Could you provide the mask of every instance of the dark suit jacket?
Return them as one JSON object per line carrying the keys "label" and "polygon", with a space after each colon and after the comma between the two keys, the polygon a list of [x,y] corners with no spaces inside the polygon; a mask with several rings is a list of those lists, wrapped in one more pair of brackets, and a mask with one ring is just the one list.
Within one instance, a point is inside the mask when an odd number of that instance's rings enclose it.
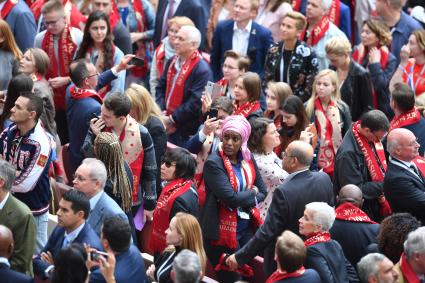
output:
{"label": "dark suit jacket", "polygon": [[[65,233],[65,229],[59,226],[57,226],[53,231],[46,245],[40,253],[50,251],[54,259],[56,258],[62,248]],[[103,249],[98,236],[88,223],[86,222],[83,228],[73,243],[78,243],[83,244],[85,243],[98,250],[103,250]],[[42,260],[39,254],[33,260],[34,273],[44,279],[46,278],[44,273],[45,269],[50,265]]]}
{"label": "dark suit jacket", "polygon": [[378,233],[379,228],[379,224],[374,224],[358,222],[354,222],[342,220],[335,220],[330,231],[332,238],[338,242],[341,246],[347,259],[354,268],[361,258],[368,253],[366,248],[372,243],[376,243],[377,241],[376,237]]}
{"label": "dark suit jacket", "polygon": [[320,243],[307,247],[307,257],[305,263],[305,267],[315,269],[319,273],[322,283],[334,283],[357,282],[357,274],[353,267],[347,260],[345,257],[342,249],[338,242],[331,240],[332,241]]}
{"label": "dark suit jacket", "polygon": [[1,280],[0,281],[3,283],[30,283],[34,282],[32,278],[28,276],[10,269],[7,265],[6,265],[2,263],[0,265],[0,276]]}
{"label": "dark suit jacket", "polygon": [[332,183],[328,175],[322,172],[312,172],[307,170],[294,175],[289,175],[285,181],[279,188],[275,190],[264,224],[258,229],[256,233],[246,245],[236,252],[236,257],[239,264],[249,263],[252,258],[264,251],[264,266],[266,274],[269,275],[276,269],[276,265],[274,261],[274,254],[276,239],[285,230],[289,230],[299,235],[299,224],[298,220],[302,217],[305,209],[305,205],[311,202],[325,202],[332,206],[334,205],[334,195],[332,187]]}
{"label": "dark suit jacket", "polygon": [[[128,250],[122,253],[116,255],[116,264],[114,274],[117,283],[145,282],[145,271],[143,258],[141,257],[140,252],[134,245],[131,245]],[[106,282],[104,278],[99,269],[92,272],[89,278],[89,283],[102,283]]]}
{"label": "dark suit jacket", "polygon": [[[249,70],[258,73],[263,79],[264,75],[264,65],[267,52],[270,47],[273,43],[273,39],[270,30],[253,21],[248,45],[247,54],[251,62]],[[226,21],[219,22],[215,30],[213,35],[211,57],[211,67],[213,71],[214,80],[217,81],[223,77],[222,71],[221,67],[224,61],[224,55],[225,51],[232,49],[232,44],[234,21],[232,20],[224,20]]]}
{"label": "dark suit jacket", "polygon": [[12,256],[9,260],[12,269],[29,275],[33,275],[32,258],[35,249],[36,239],[36,226],[34,218],[29,208],[23,203],[10,194],[2,210],[0,210],[0,224],[8,227],[12,231],[14,240],[14,251]]}
{"label": "dark suit jacket", "polygon": [[[201,32],[202,37],[200,49],[203,50],[203,43],[205,40],[206,28],[208,17],[204,13],[204,9],[201,4],[199,0],[182,0],[179,5],[173,16],[185,16],[191,19],[195,25],[197,29]],[[159,45],[161,41],[161,34],[163,25],[163,21],[165,17],[165,12],[168,4],[168,0],[159,0],[158,6],[156,14],[155,29],[154,37],[153,39],[155,47]]]}
{"label": "dark suit jacket", "polygon": [[421,115],[420,121],[414,124],[413,124],[406,126],[403,127],[413,132],[417,138],[418,143],[420,144],[419,153],[422,156],[424,156],[425,150],[425,120]]}
{"label": "dark suit jacket", "polygon": [[[200,99],[207,83],[207,82],[212,80],[212,75],[211,70],[208,64],[205,60],[201,59],[198,63],[192,70],[191,74],[187,78],[184,84],[183,97],[182,104],[173,112],[172,116],[177,125],[177,129],[183,137],[189,138],[189,136],[195,134],[199,125],[199,118],[201,105],[201,101]],[[161,110],[165,110],[166,79],[169,67],[172,60],[170,59],[167,63],[163,73],[159,81],[156,91],[156,101]]]}
{"label": "dark suit jacket", "polygon": [[390,161],[388,165],[384,181],[384,192],[386,197],[389,202],[393,212],[408,212],[410,213],[423,223],[425,223],[425,184],[418,179],[412,172],[395,164]]}

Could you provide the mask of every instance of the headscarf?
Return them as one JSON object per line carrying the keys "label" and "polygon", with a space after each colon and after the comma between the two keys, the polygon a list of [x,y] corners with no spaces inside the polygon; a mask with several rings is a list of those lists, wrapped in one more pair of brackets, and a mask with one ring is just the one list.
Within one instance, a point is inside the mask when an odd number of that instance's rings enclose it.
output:
{"label": "headscarf", "polygon": [[245,117],[241,115],[232,115],[225,118],[222,124],[221,129],[220,138],[222,139],[225,132],[229,131],[233,131],[241,135],[242,143],[241,149],[243,160],[247,161],[251,160],[251,153],[247,146],[247,144],[251,131],[251,125]]}

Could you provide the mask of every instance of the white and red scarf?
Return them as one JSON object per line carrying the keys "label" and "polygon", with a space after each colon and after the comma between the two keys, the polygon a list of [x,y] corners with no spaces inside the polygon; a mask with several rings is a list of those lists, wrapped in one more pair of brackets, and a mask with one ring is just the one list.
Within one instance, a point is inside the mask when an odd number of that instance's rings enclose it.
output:
{"label": "white and red scarf", "polygon": [[293,272],[287,273],[289,272],[277,270],[267,279],[266,283],[271,283],[278,282],[287,278],[293,278],[302,276],[304,274],[305,270],[304,266],[301,266],[300,268]]}
{"label": "white and red scarf", "polygon": [[154,252],[161,252],[167,247],[166,240],[166,236],[165,232],[169,226],[169,219],[170,215],[175,199],[183,194],[188,191],[191,187],[192,183],[190,180],[180,178],[170,182],[164,187],[158,200],[153,215],[153,223],[152,234],[150,238],[150,246]]}
{"label": "white and red scarf", "polygon": [[420,121],[421,115],[419,111],[415,106],[413,109],[394,117],[390,123],[390,131],[394,129],[404,127],[410,125],[415,124]]}
{"label": "white and red scarf", "polygon": [[367,214],[358,207],[349,202],[345,202],[339,206],[335,209],[336,215],[336,219],[341,220],[353,222],[359,222],[363,223],[376,224],[376,222],[372,221]]}
{"label": "white and red scarf", "polygon": [[[230,211],[223,203],[219,202],[219,239],[216,241],[212,241],[213,245],[225,246],[231,249],[236,249],[238,245],[236,236],[237,222],[237,209]],[[230,160],[224,153],[222,149],[222,144],[220,143],[218,147],[219,153],[221,157],[231,185],[234,191],[238,192],[238,181]],[[242,170],[246,180],[247,185],[247,189],[252,189],[256,178],[256,171],[252,159],[248,161],[242,160],[241,163]],[[256,228],[262,224],[262,221],[258,210],[255,206],[250,213],[250,221]]]}
{"label": "white and red scarf", "polygon": [[324,109],[322,104],[319,98],[316,98],[315,103],[315,120],[317,127],[318,134],[320,139],[320,146],[318,156],[318,165],[322,170],[328,174],[333,174],[334,170],[335,159],[336,153],[342,142],[342,137],[340,125],[341,121],[340,113],[336,103],[334,101],[330,101],[326,109]]}
{"label": "white and red scarf", "polygon": [[259,101],[247,102],[246,102],[241,105],[240,105],[235,101],[233,105],[234,105],[234,111],[233,115],[241,115],[245,117],[246,118],[251,114],[261,108],[260,105]]}
{"label": "white and red scarf", "polygon": [[318,232],[314,233],[308,237],[309,238],[304,241],[305,246],[307,247],[320,243],[327,242],[331,241],[331,236],[329,232],[328,231],[324,231],[322,232]]}
{"label": "white and red scarf", "polygon": [[[306,40],[305,40],[308,45],[314,47],[324,36],[328,30],[329,28],[330,22],[329,18],[325,16],[321,20],[311,31],[309,35]],[[305,35],[307,31],[307,29],[305,29],[301,35],[299,39],[304,40]]]}
{"label": "white and red scarf", "polygon": [[173,82],[175,75],[176,77],[177,71],[175,65],[179,57],[177,55],[173,58],[168,70],[167,76],[166,93],[165,97],[166,105],[166,114],[171,115],[181,104],[183,100],[185,83],[192,71],[201,59],[201,56],[198,50],[196,50],[184,61],[179,72],[175,81],[174,86],[171,94],[171,89]]}
{"label": "white and red scarf", "polygon": [[100,104],[104,103],[102,99],[95,90],[78,88],[75,85],[70,87],[70,92],[71,96],[73,99],[78,100],[90,97],[94,99],[100,103]]}

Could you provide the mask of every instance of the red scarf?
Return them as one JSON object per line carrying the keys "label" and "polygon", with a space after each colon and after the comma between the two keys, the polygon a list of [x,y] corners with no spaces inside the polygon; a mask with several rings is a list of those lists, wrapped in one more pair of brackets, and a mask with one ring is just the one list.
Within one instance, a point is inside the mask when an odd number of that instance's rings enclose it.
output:
{"label": "red scarf", "polygon": [[301,266],[299,269],[293,272],[289,273],[285,271],[276,270],[267,280],[266,283],[271,283],[278,282],[287,278],[291,278],[298,277],[302,276],[304,274],[305,270],[304,266]]}
{"label": "red scarf", "polygon": [[[236,236],[237,222],[237,210],[235,209],[231,211],[220,202],[219,203],[219,240],[211,242],[214,245],[224,246],[232,249],[236,249],[238,245]],[[236,175],[229,159],[224,153],[222,149],[222,144],[220,144],[218,149],[221,157],[231,185],[234,191],[238,192],[238,184]],[[242,159],[242,170],[246,180],[248,189],[252,189],[254,183],[256,178],[256,174],[254,164],[252,160],[246,161]],[[250,218],[254,225],[261,225],[262,221],[258,209],[254,207],[251,211]]]}
{"label": "red scarf", "polygon": [[165,47],[164,43],[161,42],[160,44],[155,51],[156,58],[157,76],[158,80],[160,78],[163,72],[165,57]]}
{"label": "red scarf", "polygon": [[74,85],[70,87],[70,93],[72,98],[76,100],[79,100],[90,97],[94,99],[100,103],[101,104],[103,103],[102,99],[95,90],[78,88]]}
{"label": "red scarf", "polygon": [[301,7],[302,3],[302,0],[293,0],[292,3],[293,10],[296,11],[300,12]]}
{"label": "red scarf", "polygon": [[170,213],[172,209],[175,199],[183,194],[188,191],[191,187],[192,183],[190,180],[186,180],[182,178],[179,178],[168,183],[163,189],[159,198],[158,199],[156,207],[153,214],[153,223],[152,234],[150,238],[150,246],[153,252],[161,252],[167,247],[166,241],[166,237],[165,232],[169,226],[169,221]]}
{"label": "red scarf", "polygon": [[415,124],[420,121],[421,115],[420,113],[416,107],[413,108],[413,109],[394,117],[390,124],[390,131],[394,129],[404,127],[410,125]]}
{"label": "red scarf", "polygon": [[305,246],[307,247],[320,243],[327,242],[331,241],[331,236],[329,232],[325,231],[321,232],[313,233],[313,234],[309,236],[309,238],[304,241]]}
{"label": "red scarf", "polygon": [[407,261],[407,259],[404,252],[403,252],[400,259],[400,269],[402,273],[403,278],[405,279],[404,281],[408,283],[420,283],[420,281],[417,274],[415,273]]}
{"label": "red scarf", "polygon": [[1,10],[1,14],[0,12],[1,19],[3,19],[5,20],[9,13],[12,9],[18,2],[18,0],[7,0],[4,5],[2,9]]}
{"label": "red scarf", "polygon": [[226,79],[223,78],[221,79],[218,81],[217,80],[217,85],[218,83],[221,87],[222,85],[222,91],[221,96],[226,96],[227,86],[228,88],[228,83]]}
{"label": "red scarf", "polygon": [[[82,24],[86,23],[87,19],[72,2],[67,0],[63,0],[64,9],[67,22],[71,27],[76,27],[74,28],[82,29]],[[30,5],[29,6],[34,16],[36,22],[38,22],[41,15],[41,10],[42,6],[46,3],[46,0],[36,0]]]}
{"label": "red scarf", "polygon": [[[328,31],[330,22],[328,17],[324,16],[321,20],[311,31],[309,36],[306,40],[307,44],[313,47],[322,39],[327,31]],[[302,34],[301,33],[300,39],[304,39],[307,30],[306,28]]]}
{"label": "red scarf", "polygon": [[339,26],[340,22],[340,0],[333,0],[331,6],[329,10],[328,16],[329,20],[337,26]]}
{"label": "red scarf", "polygon": [[412,160],[413,164],[414,162],[420,172],[423,178],[424,176],[425,178],[425,158],[421,156],[417,156],[416,158]]}
{"label": "red scarf", "polygon": [[[368,54],[369,53],[369,49],[362,44],[359,45],[359,46],[354,52],[352,56],[353,60],[360,64],[363,64],[364,59],[367,53]],[[380,64],[383,70],[385,70],[388,62],[389,52],[388,48],[385,46],[379,46],[378,45],[381,56]],[[374,87],[372,95],[373,102],[373,106],[376,110],[378,107],[378,96]]]}
{"label": "red scarf", "polygon": [[234,105],[234,111],[233,115],[241,115],[245,117],[246,118],[252,113],[260,109],[260,105],[259,101],[247,102],[241,105],[238,105],[238,104],[235,100]]}
{"label": "red scarf", "polygon": [[[99,73],[106,71],[105,64],[106,60],[109,58],[105,58],[104,50],[99,50],[98,53],[98,57],[95,63],[93,64],[97,67],[96,68]],[[107,93],[111,90],[111,84],[107,84],[102,88],[98,91],[99,95],[103,98],[105,97]],[[89,47],[86,52],[86,58],[91,61],[91,56],[92,48]],[[111,53],[112,60],[114,60],[115,54],[115,50],[116,46],[112,43],[112,55]]]}
{"label": "red scarf", "polygon": [[113,32],[117,24],[120,20],[120,14],[119,14],[117,6],[116,1],[111,1],[112,5],[112,8],[110,14],[109,13],[110,27],[111,33]]}
{"label": "red scarf", "polygon": [[366,213],[364,212],[359,208],[351,203],[347,202],[345,202],[339,206],[335,209],[336,215],[336,219],[341,220],[353,222],[360,222],[365,223],[376,224],[376,222],[372,221]]}
{"label": "red scarf", "polygon": [[[71,28],[66,24],[64,29],[60,36],[58,43],[58,49],[59,63],[57,60],[55,54],[54,41],[54,37],[47,29],[41,45],[43,50],[45,50],[50,59],[50,65],[48,73],[46,77],[47,79],[54,78],[59,76],[64,77],[69,75],[69,67],[73,59],[73,57],[77,49],[77,45],[73,41],[71,33]],[[65,110],[65,99],[66,85],[59,88],[53,89],[54,93],[54,101],[56,109]]]}
{"label": "red scarf", "polygon": [[315,122],[317,126],[317,130],[321,141],[318,156],[318,165],[325,173],[329,174],[333,174],[334,170],[335,159],[336,153],[342,142],[342,138],[340,125],[341,119],[338,107],[334,101],[330,101],[325,111],[322,104],[319,98],[316,98],[314,103],[315,105]]}
{"label": "red scarf", "polygon": [[177,72],[175,66],[178,56],[174,56],[168,70],[167,76],[166,93],[165,99],[166,103],[166,114],[171,115],[181,104],[183,100],[185,83],[194,68],[202,58],[198,50],[196,50],[184,61],[177,78],[176,78],[172,92],[170,93],[174,78]]}

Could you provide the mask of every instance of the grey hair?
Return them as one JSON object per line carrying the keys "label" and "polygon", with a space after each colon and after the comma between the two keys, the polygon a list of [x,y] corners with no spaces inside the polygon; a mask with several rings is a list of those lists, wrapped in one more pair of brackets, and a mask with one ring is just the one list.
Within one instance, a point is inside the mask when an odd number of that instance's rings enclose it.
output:
{"label": "grey hair", "polygon": [[107,179],[107,172],[106,168],[104,164],[101,160],[94,158],[87,158],[82,161],[82,165],[83,164],[89,167],[89,171],[90,171],[89,175],[91,179],[100,181],[102,190],[105,186]]}
{"label": "grey hair", "polygon": [[[304,166],[310,166],[310,165],[313,160],[313,156],[312,154],[308,154],[308,151],[305,150],[298,147],[293,147],[291,151],[291,156],[296,157],[299,163]],[[298,139],[297,143],[304,143],[305,145],[305,147],[310,147],[312,146],[308,143],[303,141],[299,141]]]}
{"label": "grey hair", "polygon": [[175,283],[196,283],[200,282],[202,274],[201,271],[201,267],[200,260],[197,254],[187,249],[184,249],[176,256],[173,262],[173,268],[175,276]]}
{"label": "grey hair", "polygon": [[332,4],[332,0],[322,0],[321,6],[325,12],[329,12],[330,8]]}
{"label": "grey hair", "polygon": [[195,43],[196,47],[196,49],[198,49],[201,43],[201,34],[199,30],[196,27],[188,25],[185,25],[181,27],[180,30],[185,31],[187,32],[188,36],[188,41],[191,42]]}
{"label": "grey hair", "polygon": [[416,253],[424,253],[425,251],[425,227],[420,227],[415,230],[409,233],[405,242],[404,243],[404,252],[408,260],[409,259],[413,258],[415,252]]}
{"label": "grey hair", "polygon": [[4,187],[5,190],[10,191],[12,187],[15,180],[16,174],[16,170],[11,164],[4,160],[0,160],[0,179],[1,179],[5,182]]}
{"label": "grey hair", "polygon": [[400,148],[400,144],[396,141],[398,140],[393,139],[389,140],[388,138],[387,141],[387,150],[390,154],[392,156],[394,152],[394,150],[398,148],[399,146]]}
{"label": "grey hair", "polygon": [[379,274],[379,265],[381,262],[385,260],[386,256],[382,254],[378,253],[371,253],[361,258],[361,259],[357,264],[357,270],[359,278],[361,283],[367,283],[368,281],[369,276],[373,276],[377,278]]}
{"label": "grey hair", "polygon": [[322,227],[322,231],[329,231],[333,224],[336,217],[335,211],[333,207],[329,206],[327,203],[323,202],[313,202],[306,205],[306,209],[310,210],[312,213],[313,222],[317,225],[321,225]]}

